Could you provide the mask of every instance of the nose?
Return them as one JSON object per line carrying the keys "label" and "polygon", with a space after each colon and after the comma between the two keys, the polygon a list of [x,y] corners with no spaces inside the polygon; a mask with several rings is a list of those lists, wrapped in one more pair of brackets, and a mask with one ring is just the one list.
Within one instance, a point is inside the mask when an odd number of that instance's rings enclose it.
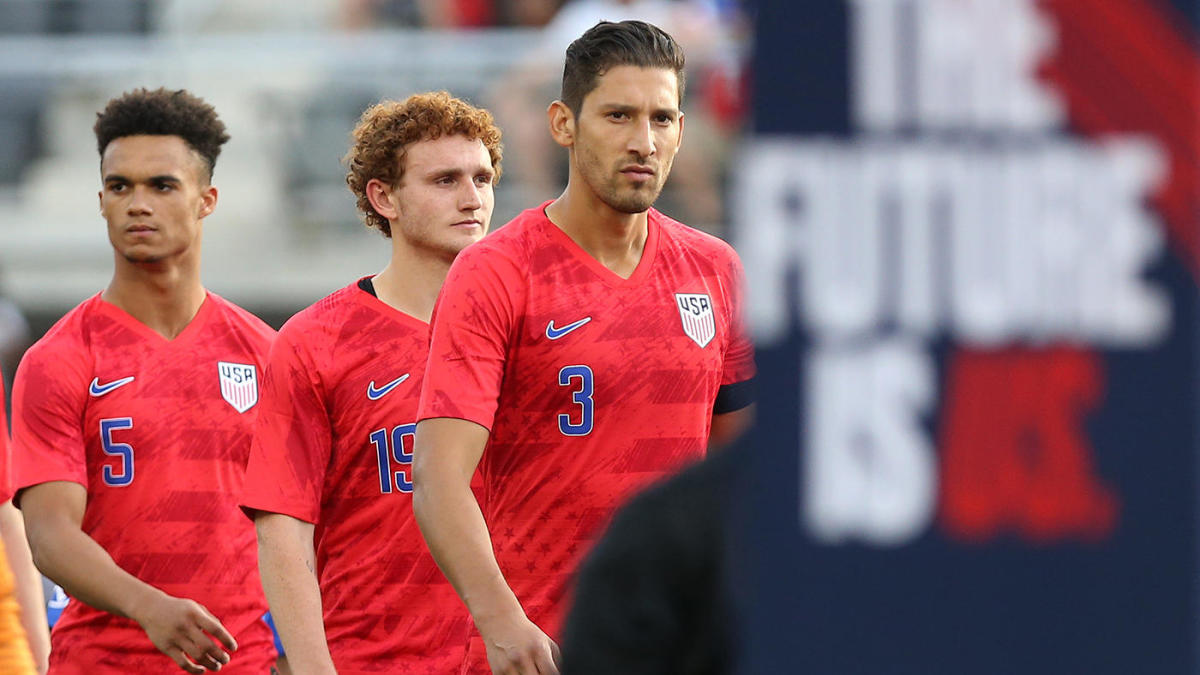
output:
{"label": "nose", "polygon": [[487,187],[476,184],[472,179],[465,182],[466,187],[460,192],[460,209],[464,211],[473,211],[482,208],[484,203],[483,192]]}
{"label": "nose", "polygon": [[130,191],[130,199],[127,206],[127,213],[132,216],[143,215],[150,215],[153,210],[149,199],[148,188],[141,186],[133,186]]}
{"label": "nose", "polygon": [[628,145],[628,150],[641,158],[649,157],[655,154],[656,150],[655,136],[649,119],[645,119],[631,125],[632,129]]}

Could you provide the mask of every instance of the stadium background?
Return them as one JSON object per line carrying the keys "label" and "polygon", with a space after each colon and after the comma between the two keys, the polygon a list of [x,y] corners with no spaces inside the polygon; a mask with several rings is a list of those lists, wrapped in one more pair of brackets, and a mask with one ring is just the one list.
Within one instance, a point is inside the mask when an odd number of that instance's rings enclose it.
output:
{"label": "stadium background", "polygon": [[497,192],[496,225],[561,190],[562,159],[541,130],[565,45],[598,18],[646,17],[676,34],[688,49],[690,83],[684,148],[661,205],[665,212],[732,240],[747,264],[751,324],[760,345],[762,423],[751,439],[757,453],[734,525],[736,588],[745,602],[745,672],[1200,673],[1197,639],[1197,275],[1199,271],[1196,3],[1191,0],[825,0],[814,2],[519,0],[299,0],[282,5],[264,0],[149,2],[145,0],[0,0],[0,291],[28,318],[30,337],[106,283],[111,267],[94,196],[99,183],[91,120],[107,98],[135,86],[187,87],[214,103],[232,132],[215,174],[222,201],[205,228],[205,279],[209,287],[279,325],[291,312],[385,262],[388,247],[358,224],[339,162],[357,114],[372,101],[440,87],[494,109],[506,134],[505,176]]}

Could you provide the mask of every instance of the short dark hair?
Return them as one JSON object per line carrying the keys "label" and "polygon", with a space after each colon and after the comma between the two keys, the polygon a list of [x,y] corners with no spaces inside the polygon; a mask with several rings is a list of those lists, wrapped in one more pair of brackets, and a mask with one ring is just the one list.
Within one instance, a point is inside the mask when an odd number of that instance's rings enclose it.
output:
{"label": "short dark hair", "polygon": [[685,60],[682,49],[670,35],[656,26],[640,21],[631,20],[619,22],[601,21],[577,39],[567,48],[562,82],[561,99],[575,114],[579,113],[583,100],[597,85],[599,78],[613,67],[627,65],[648,68],[664,68],[675,72],[678,84],[679,98],[683,97],[685,82],[684,66]]}
{"label": "short dark hair", "polygon": [[203,159],[207,170],[207,180],[211,178],[222,145],[230,139],[225,127],[212,105],[184,90],[170,91],[164,88],[150,90],[140,88],[125,93],[109,101],[104,109],[98,113],[94,129],[101,158],[110,142],[124,136],[145,135],[179,136]]}

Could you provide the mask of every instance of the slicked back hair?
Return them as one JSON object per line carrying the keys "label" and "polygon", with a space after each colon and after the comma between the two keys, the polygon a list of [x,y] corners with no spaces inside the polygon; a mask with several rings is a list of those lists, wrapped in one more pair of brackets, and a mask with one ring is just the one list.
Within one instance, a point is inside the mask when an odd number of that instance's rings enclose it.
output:
{"label": "slicked back hair", "polygon": [[219,118],[213,106],[185,90],[169,90],[162,88],[151,90],[140,88],[125,93],[109,101],[104,110],[98,113],[94,129],[102,159],[107,146],[115,139],[128,136],[145,135],[178,136],[203,159],[207,173],[204,180],[210,180],[222,145],[230,139],[224,124]]}
{"label": "slicked back hair", "polygon": [[575,115],[579,114],[584,98],[598,86],[599,78],[612,68],[625,65],[647,68],[663,68],[674,72],[677,79],[679,96],[682,100],[685,84],[685,59],[682,49],[670,35],[656,26],[641,21],[632,20],[614,23],[602,20],[567,47],[560,99]]}
{"label": "slicked back hair", "polygon": [[357,200],[357,206],[367,226],[378,230],[386,237],[391,238],[390,222],[375,211],[367,195],[367,184],[375,178],[393,188],[399,186],[404,175],[405,157],[407,147],[422,140],[435,140],[443,136],[461,135],[468,139],[481,141],[488,151],[497,182],[502,174],[501,162],[502,158],[501,132],[489,111],[479,108],[444,91],[413,94],[403,101],[387,100],[372,106],[364,112],[352,133],[353,144],[344,160],[348,169],[345,181]]}

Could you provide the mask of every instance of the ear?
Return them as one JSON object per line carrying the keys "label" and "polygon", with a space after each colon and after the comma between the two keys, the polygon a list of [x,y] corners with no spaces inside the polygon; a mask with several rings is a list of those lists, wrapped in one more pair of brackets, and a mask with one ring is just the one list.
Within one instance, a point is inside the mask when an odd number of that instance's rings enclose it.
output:
{"label": "ear", "polygon": [[392,188],[377,178],[369,179],[365,187],[365,192],[368,200],[373,209],[381,216],[389,221],[394,220],[400,215],[391,200]]}
{"label": "ear", "polygon": [[209,185],[201,191],[201,206],[199,218],[203,219],[209,215],[214,211],[218,201],[218,191],[215,186]]}
{"label": "ear", "polygon": [[549,129],[552,137],[560,146],[569,148],[573,146],[575,133],[575,118],[573,113],[567,105],[560,100],[556,100],[550,104],[547,110]]}

